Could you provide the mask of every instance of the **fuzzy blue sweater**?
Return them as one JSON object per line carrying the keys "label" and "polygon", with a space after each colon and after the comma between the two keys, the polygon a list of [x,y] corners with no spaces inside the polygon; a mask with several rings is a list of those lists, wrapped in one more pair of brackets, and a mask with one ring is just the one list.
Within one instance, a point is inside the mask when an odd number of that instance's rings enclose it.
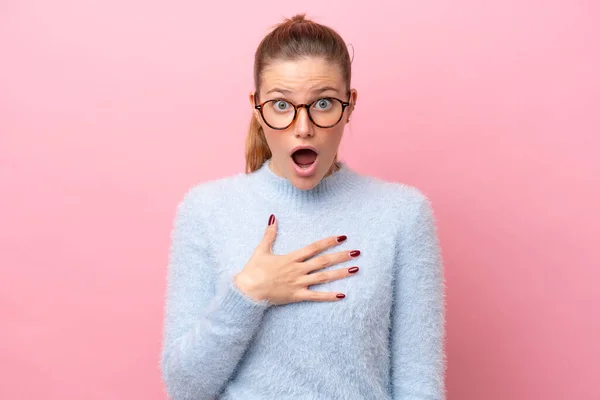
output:
{"label": "fuzzy blue sweater", "polygon": [[[298,399],[331,400],[373,399],[384,400],[445,399],[445,295],[442,262],[434,216],[429,200],[416,188],[359,174],[342,161],[340,170],[325,178],[314,188],[306,191],[295,188],[290,181],[275,175],[268,159],[259,170],[201,183],[189,189],[178,205],[172,232],[166,288],[164,327],[160,366],[167,393],[172,400],[195,399],[275,400]],[[333,302],[303,302],[280,305],[254,301],[239,291],[233,282],[233,276],[243,269],[263,236],[271,213],[278,218],[277,237],[273,247],[274,254],[286,254],[327,236],[346,235],[347,241],[320,254],[357,249],[362,254],[356,259],[325,268],[330,269],[359,266],[357,275],[328,283],[311,286],[311,290],[342,292],[347,298]]]}

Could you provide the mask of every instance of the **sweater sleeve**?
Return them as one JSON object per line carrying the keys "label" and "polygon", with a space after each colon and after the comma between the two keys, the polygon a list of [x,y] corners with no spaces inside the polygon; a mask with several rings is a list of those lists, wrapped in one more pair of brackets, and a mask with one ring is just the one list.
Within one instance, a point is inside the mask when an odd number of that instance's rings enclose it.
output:
{"label": "sweater sleeve", "polygon": [[442,400],[446,399],[445,380],[446,357],[444,352],[445,320],[445,300],[441,252],[439,245],[433,211],[428,198],[423,195],[419,195],[406,229],[402,230],[397,250],[398,264],[394,289],[391,340],[392,357],[391,362],[392,370],[391,377],[393,400]]}
{"label": "sweater sleeve", "polygon": [[179,204],[171,233],[164,312],[163,338],[160,364],[162,376],[168,396],[173,400],[207,400],[216,398],[232,375],[259,326],[269,303],[254,301],[239,291],[233,282],[233,276],[216,284],[216,267],[206,246],[210,239],[206,227],[207,221],[201,217],[203,204],[191,189]]}

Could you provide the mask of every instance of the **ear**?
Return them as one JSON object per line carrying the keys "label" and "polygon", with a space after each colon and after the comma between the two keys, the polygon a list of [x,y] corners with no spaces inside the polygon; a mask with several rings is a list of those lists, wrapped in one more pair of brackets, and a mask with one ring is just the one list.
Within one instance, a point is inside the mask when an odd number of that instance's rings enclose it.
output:
{"label": "ear", "polygon": [[260,115],[259,111],[255,108],[256,103],[255,96],[255,92],[251,91],[249,95],[249,102],[254,116],[259,122],[260,124]]}
{"label": "ear", "polygon": [[255,92],[250,92],[249,99],[249,100],[253,114],[253,118],[255,118],[258,123],[263,130],[264,132],[265,126],[263,125],[263,121],[259,110],[255,108],[256,104]]}
{"label": "ear", "polygon": [[249,94],[249,102],[252,109],[255,110],[255,92],[253,91],[252,90]]}
{"label": "ear", "polygon": [[349,122],[350,117],[355,108],[358,95],[356,89],[351,89],[351,93],[350,104],[348,108],[347,118],[347,122]]}

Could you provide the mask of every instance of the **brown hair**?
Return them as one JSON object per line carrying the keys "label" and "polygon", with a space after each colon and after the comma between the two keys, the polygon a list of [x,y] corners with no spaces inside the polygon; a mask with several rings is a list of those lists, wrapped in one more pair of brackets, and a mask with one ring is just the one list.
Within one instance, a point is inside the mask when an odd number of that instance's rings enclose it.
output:
{"label": "brown hair", "polygon": [[[328,61],[337,63],[341,66],[342,75],[346,83],[346,89],[350,93],[351,69],[351,62],[347,47],[341,36],[331,28],[306,19],[304,14],[299,14],[285,20],[274,28],[270,33],[266,35],[260,43],[255,53],[254,70],[255,97],[259,94],[262,75],[265,67],[275,60],[295,60],[307,57],[321,57]],[[256,118],[252,116],[249,127],[245,150],[246,162],[246,174],[258,169],[272,154],[268,146],[262,127]],[[337,153],[334,160],[334,169],[339,169]]]}

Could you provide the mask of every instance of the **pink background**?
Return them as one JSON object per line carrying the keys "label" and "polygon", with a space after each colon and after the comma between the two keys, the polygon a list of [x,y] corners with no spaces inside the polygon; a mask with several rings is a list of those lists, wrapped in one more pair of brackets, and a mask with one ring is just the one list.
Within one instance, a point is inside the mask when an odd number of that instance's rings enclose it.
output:
{"label": "pink background", "polygon": [[250,112],[246,98],[252,87],[252,57],[257,44],[270,26],[299,11],[336,28],[355,49],[353,85],[359,90],[358,107],[342,144],[341,158],[363,173],[414,184],[432,198],[437,215],[446,268],[448,311],[448,387],[450,400],[600,399],[597,377],[600,372],[599,210],[600,198],[600,7],[598,1],[433,1],[386,1],[220,2],[104,0],[95,2],[6,0],[0,3],[0,222],[0,399],[164,399],[158,366],[165,272],[170,229],[176,204],[186,189],[198,182],[244,171],[243,148]]}

